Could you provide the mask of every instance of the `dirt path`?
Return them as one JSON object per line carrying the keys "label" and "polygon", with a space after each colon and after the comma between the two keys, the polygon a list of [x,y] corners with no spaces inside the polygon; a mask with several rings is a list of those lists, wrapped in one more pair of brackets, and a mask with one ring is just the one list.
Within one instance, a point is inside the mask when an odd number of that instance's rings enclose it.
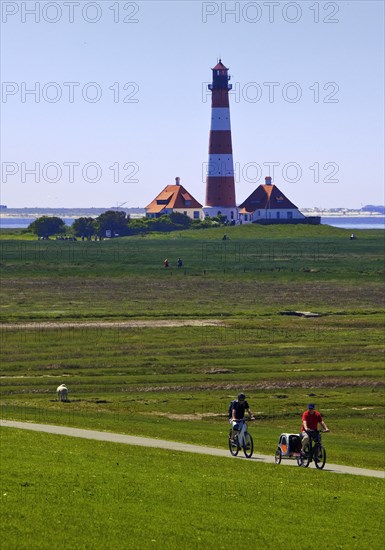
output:
{"label": "dirt path", "polygon": [[[232,458],[228,450],[194,445],[163,440],[125,435],[121,434],[59,426],[3,420],[0,420],[0,426],[30,430],[81,438],[140,446],[151,448],[159,448],[169,450],[194,453],[221,457]],[[373,470],[330,464],[326,464],[324,471],[380,478],[385,479],[385,472],[377,470]],[[273,456],[254,454],[252,459],[248,459],[250,463],[261,462],[273,464],[274,460]],[[296,465],[295,460],[283,460],[280,465]],[[240,454],[238,458],[243,458]]]}
{"label": "dirt path", "polygon": [[219,326],[224,325],[224,321],[213,319],[158,319],[156,320],[137,320],[103,321],[83,321],[77,322],[55,321],[30,322],[26,323],[5,323],[1,324],[1,330],[18,330],[22,329],[27,330],[57,329],[76,328],[128,328],[165,327],[194,326],[198,327],[205,326]]}

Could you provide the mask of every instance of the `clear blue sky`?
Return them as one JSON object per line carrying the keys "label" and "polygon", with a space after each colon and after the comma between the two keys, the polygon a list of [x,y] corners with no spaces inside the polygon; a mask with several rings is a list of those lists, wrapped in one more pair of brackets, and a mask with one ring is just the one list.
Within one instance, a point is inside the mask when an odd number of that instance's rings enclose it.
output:
{"label": "clear blue sky", "polygon": [[[205,91],[218,57],[230,70],[234,91],[230,102],[237,202],[241,203],[274,168],[274,182],[299,207],[338,207],[359,208],[365,204],[384,204],[384,5],[383,1],[299,2],[176,2],[77,1],[35,2],[1,2],[2,6],[2,184],[1,203],[13,207],[108,207],[127,202],[126,207],[146,206],[175,176],[203,204],[210,121],[210,94]],[[28,172],[38,163],[38,174]],[[37,13],[27,13],[37,5]]]}

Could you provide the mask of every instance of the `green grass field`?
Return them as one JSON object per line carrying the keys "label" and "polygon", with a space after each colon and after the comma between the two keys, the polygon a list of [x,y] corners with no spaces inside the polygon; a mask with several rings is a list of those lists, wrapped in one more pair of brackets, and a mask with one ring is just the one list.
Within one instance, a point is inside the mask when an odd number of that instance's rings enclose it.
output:
{"label": "green grass field", "polygon": [[[381,353],[383,331],[382,316],[378,313],[374,315],[335,316],[306,319],[279,315],[241,322],[228,321],[225,326],[213,327],[113,328],[108,329],[80,327],[27,330],[2,330],[2,417],[89,427],[197,443],[209,437],[213,446],[225,445],[226,415],[228,404],[241,387],[246,391],[257,419],[255,426],[257,449],[273,454],[280,431],[299,431],[301,411],[309,401],[315,401],[333,432],[326,437],[332,446],[333,462],[377,468],[384,467],[384,398],[383,359]],[[55,389],[63,379],[69,387],[71,403],[63,404],[56,402]],[[135,425],[129,421],[135,415]]]}
{"label": "green grass field", "polygon": [[[84,427],[226,448],[228,428],[226,417],[228,403],[241,389],[245,391],[257,420],[251,427],[257,453],[274,454],[280,432],[299,432],[301,412],[314,400],[332,432],[324,436],[329,462],[378,469],[385,467],[384,276],[384,230],[357,231],[358,240],[350,242],[349,231],[326,226],[260,227],[226,227],[230,241],[222,242],[223,230],[188,231],[178,234],[160,234],[98,242],[40,241],[25,238],[20,231],[0,231],[1,302],[1,418]],[[11,528],[6,540],[32,532],[21,516],[38,519],[52,545],[56,521],[73,521],[68,546],[74,546],[81,522],[98,542],[76,547],[96,548],[102,531],[114,541],[110,548],[153,547],[190,548],[219,540],[222,548],[231,547],[244,524],[253,548],[267,548],[288,542],[288,549],[304,542],[303,508],[309,509],[316,490],[315,538],[320,537],[320,548],[383,548],[380,524],[379,481],[287,468],[278,468],[231,460],[211,458],[69,440],[59,454],[69,485],[76,483],[69,470],[78,472],[73,502],[62,501],[65,516],[60,520],[57,486],[60,460],[49,451],[59,446],[55,437],[5,429],[1,431],[2,456],[14,456],[17,445],[23,447],[24,464],[17,463],[6,478],[19,496],[5,501]],[[30,483],[22,471],[33,473],[36,487],[48,475],[52,486],[47,506],[57,518],[48,521],[46,500],[40,496],[35,509],[23,500]],[[123,482],[143,484],[144,497],[127,511],[115,498]],[[235,529],[227,508],[227,495],[233,495],[245,521]],[[57,403],[54,389],[64,381],[70,389],[70,403]],[[218,326],[182,326],[181,319],[219,321]],[[311,311],[321,315],[312,319],[281,314],[286,311]],[[125,478],[108,461],[113,448],[120,466],[126,463]],[[148,320],[147,327],[125,326],[124,321]],[[202,484],[207,483],[210,499],[202,506]],[[95,499],[83,488],[95,478]],[[169,320],[170,326],[151,326],[152,320]],[[116,489],[105,497],[103,492],[109,484]],[[167,270],[161,267],[166,256],[172,266]],[[183,269],[176,269],[176,258],[183,258]],[[285,497],[288,488],[294,505],[289,506]],[[16,510],[25,504],[29,511],[18,515]],[[144,525],[150,525],[149,538],[144,539]],[[38,548],[50,547],[40,537]],[[173,495],[165,494],[170,479]],[[272,487],[272,498],[265,487]],[[97,327],[86,322],[101,322]]]}
{"label": "green grass field", "polygon": [[[379,230],[357,232],[358,241],[349,241],[349,231],[324,226],[314,227],[245,227],[228,227],[229,241],[221,241],[222,230],[187,231],[177,235],[150,235],[146,237],[126,238],[100,242],[84,242],[19,240],[4,232],[0,233],[0,256],[2,285],[1,320],[79,319],[100,318],[117,319],[151,317],[251,316],[274,313],[282,309],[315,308],[320,312],[383,311],[384,232]],[[179,270],[175,267],[178,256],[183,258],[184,266]],[[171,267],[167,270],[162,267],[165,256],[169,259]]]}
{"label": "green grass field", "polygon": [[1,428],[2,453],[1,470],[2,513],[1,536],[3,548],[38,549],[64,548],[123,549],[149,548],[184,549],[215,547],[228,550],[237,541],[254,549],[295,548],[309,537],[310,544],[322,549],[342,549],[373,550],[382,549],[385,542],[383,524],[384,496],[382,480],[345,475],[328,474],[311,469],[259,464],[251,460],[234,460],[100,442]]}

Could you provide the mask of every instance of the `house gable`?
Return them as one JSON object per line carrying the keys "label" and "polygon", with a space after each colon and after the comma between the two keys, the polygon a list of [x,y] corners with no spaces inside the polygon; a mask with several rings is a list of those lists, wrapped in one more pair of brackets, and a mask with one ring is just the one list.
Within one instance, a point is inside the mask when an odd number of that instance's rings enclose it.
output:
{"label": "house gable", "polygon": [[[179,211],[184,210],[187,212],[190,210],[202,210],[202,204],[197,201],[183,186],[177,183],[174,185],[167,185],[163,190],[146,208],[146,216],[168,214],[175,210]],[[179,178],[175,179],[179,182]]]}
{"label": "house gable", "polygon": [[239,207],[241,213],[251,213],[257,210],[264,210],[268,209],[273,210],[291,209],[298,210],[297,206],[292,203],[279,189],[275,184],[261,184]]}

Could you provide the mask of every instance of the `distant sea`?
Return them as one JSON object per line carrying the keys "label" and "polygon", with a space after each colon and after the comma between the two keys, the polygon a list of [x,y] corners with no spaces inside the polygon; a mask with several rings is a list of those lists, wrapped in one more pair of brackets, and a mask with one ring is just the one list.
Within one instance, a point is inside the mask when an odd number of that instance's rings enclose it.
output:
{"label": "distant sea", "polygon": [[[4,218],[0,216],[0,228],[12,229],[19,228],[26,229],[37,218],[31,217],[26,218],[20,217],[8,217]],[[74,218],[62,218],[67,226],[71,226],[74,221]]]}
{"label": "distant sea", "polygon": [[325,225],[329,225],[335,227],[349,229],[385,229],[385,216],[381,216],[375,217],[371,216],[367,217],[362,217],[347,216],[343,217],[321,217],[321,224]]}
{"label": "distant sea", "polygon": [[[350,216],[340,217],[334,216],[336,217],[322,217],[320,222],[324,225],[328,225],[340,228],[351,229],[385,229],[385,216],[380,216],[376,217],[372,216],[366,217],[356,217]],[[12,229],[13,228],[26,228],[37,218],[29,217],[0,217],[0,228]],[[63,218],[67,226],[71,226],[74,221],[74,218]]]}

